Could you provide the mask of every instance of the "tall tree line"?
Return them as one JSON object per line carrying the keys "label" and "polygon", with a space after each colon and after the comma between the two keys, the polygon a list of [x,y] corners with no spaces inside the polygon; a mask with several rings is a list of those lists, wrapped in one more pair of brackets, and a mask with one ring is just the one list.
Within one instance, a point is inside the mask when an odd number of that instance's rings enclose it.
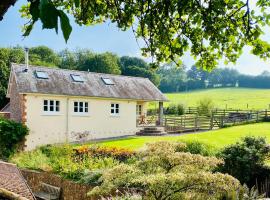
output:
{"label": "tall tree line", "polygon": [[217,68],[210,71],[206,71],[195,66],[193,66],[189,69],[184,66],[180,67],[175,66],[174,64],[170,63],[162,66],[157,72],[160,77],[160,83],[159,88],[164,92],[173,92],[188,91],[198,89],[212,88],[229,87],[236,87],[259,88],[270,88],[270,72],[266,71],[262,72],[261,74],[256,76],[242,74],[237,71],[238,70],[226,68]]}

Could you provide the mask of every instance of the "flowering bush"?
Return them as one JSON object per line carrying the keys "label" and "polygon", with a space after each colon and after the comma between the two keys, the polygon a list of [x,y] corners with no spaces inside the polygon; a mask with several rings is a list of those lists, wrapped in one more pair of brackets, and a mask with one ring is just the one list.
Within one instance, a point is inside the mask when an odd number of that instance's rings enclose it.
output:
{"label": "flowering bush", "polygon": [[81,147],[74,149],[76,153],[77,156],[81,159],[82,159],[86,156],[99,157],[112,157],[120,161],[125,161],[130,158],[136,155],[135,151],[125,148],[114,147],[102,146],[81,146]]}
{"label": "flowering bush", "polygon": [[206,157],[196,154],[181,152],[186,146],[182,143],[172,143],[163,141],[151,144],[142,152],[140,154],[141,157],[134,164],[120,164],[112,168],[105,171],[102,176],[102,184],[89,192],[89,196],[105,196],[120,190],[124,190],[131,193],[135,191],[140,193],[143,197],[143,199],[162,199],[167,200],[190,199],[221,199],[234,191],[238,196],[242,195],[242,187],[239,181],[231,176],[219,173],[214,173],[211,171],[223,162],[223,161],[214,157]]}

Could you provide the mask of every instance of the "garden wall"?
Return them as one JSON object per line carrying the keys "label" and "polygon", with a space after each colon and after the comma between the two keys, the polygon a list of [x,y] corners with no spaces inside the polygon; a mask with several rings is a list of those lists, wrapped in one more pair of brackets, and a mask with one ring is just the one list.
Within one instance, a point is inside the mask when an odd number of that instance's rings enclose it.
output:
{"label": "garden wall", "polygon": [[34,193],[35,192],[39,190],[40,182],[43,182],[61,188],[61,200],[95,200],[98,198],[93,198],[87,197],[87,192],[93,188],[93,187],[86,185],[80,184],[70,181],[64,179],[59,176],[50,173],[44,172],[40,172],[29,170],[22,169],[21,171],[28,184]]}

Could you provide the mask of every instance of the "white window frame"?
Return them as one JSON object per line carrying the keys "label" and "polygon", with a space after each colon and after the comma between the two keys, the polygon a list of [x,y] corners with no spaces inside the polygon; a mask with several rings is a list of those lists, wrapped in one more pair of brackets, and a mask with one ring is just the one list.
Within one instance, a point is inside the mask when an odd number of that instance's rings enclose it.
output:
{"label": "white window frame", "polygon": [[[110,115],[113,116],[120,116],[120,104],[118,103],[112,102],[110,105]],[[118,104],[118,108],[117,106]],[[117,111],[118,109],[118,113]]]}
{"label": "white window frame", "polygon": [[73,81],[73,82],[77,82],[82,83],[84,82],[84,80],[82,76],[77,74],[72,74],[70,75]]}
{"label": "white window frame", "polygon": [[[77,100],[79,101],[73,101],[73,114],[76,115],[89,115],[89,102],[87,101],[81,101]],[[77,112],[76,110],[75,112],[75,108],[77,107]],[[75,103],[76,104],[78,105],[76,107]]]}
{"label": "white window frame", "polygon": [[[44,114],[55,115],[59,115],[60,113],[60,100],[48,99],[43,99],[43,109],[42,109]],[[45,103],[46,101],[47,103],[47,104]],[[44,109],[47,108],[47,110]],[[51,109],[52,107],[52,111]]]}
{"label": "white window frame", "polygon": [[143,105],[141,104],[137,104],[136,107],[136,114],[137,116],[141,116],[143,113]]}

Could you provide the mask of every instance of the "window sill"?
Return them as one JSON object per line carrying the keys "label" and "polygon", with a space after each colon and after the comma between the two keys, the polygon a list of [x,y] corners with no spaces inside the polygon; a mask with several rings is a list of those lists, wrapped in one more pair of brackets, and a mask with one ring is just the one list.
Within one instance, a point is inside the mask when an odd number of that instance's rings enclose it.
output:
{"label": "window sill", "polygon": [[44,116],[60,116],[63,114],[56,112],[45,112],[41,114]]}
{"label": "window sill", "polygon": [[90,117],[90,114],[86,113],[72,113],[72,116],[77,117]]}
{"label": "window sill", "polygon": [[119,115],[111,115],[109,116],[115,118],[113,117],[118,118],[121,116]]}

